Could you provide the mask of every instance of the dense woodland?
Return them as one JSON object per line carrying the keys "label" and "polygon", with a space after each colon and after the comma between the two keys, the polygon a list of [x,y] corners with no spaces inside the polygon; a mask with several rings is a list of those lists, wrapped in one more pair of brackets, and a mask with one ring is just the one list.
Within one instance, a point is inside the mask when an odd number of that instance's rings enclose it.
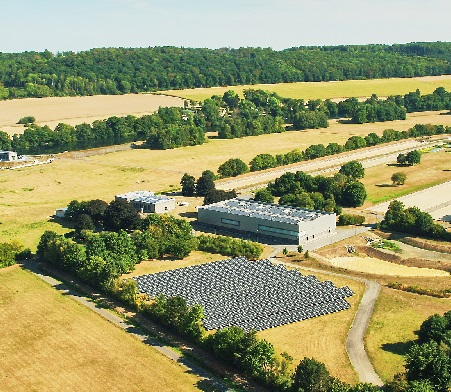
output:
{"label": "dense woodland", "polygon": [[143,48],[103,48],[80,52],[63,52],[54,54],[49,52],[0,53],[0,99],[34,97],[132,93],[172,89],[265,83],[309,81],[325,81],[438,75],[451,73],[451,42],[431,42],[400,45],[350,45],[315,47],[299,47],[278,51],[267,48],[223,48],[214,50],[202,48],[155,47]]}

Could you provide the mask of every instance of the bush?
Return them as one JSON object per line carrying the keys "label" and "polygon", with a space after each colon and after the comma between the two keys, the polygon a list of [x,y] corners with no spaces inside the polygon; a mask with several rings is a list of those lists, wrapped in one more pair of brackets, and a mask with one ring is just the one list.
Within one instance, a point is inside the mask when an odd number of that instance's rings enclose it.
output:
{"label": "bush", "polygon": [[35,117],[33,116],[24,116],[26,117],[22,117],[17,123],[18,124],[22,124],[26,125],[30,124],[35,123]]}
{"label": "bush", "polygon": [[360,225],[364,223],[365,221],[365,217],[360,215],[348,214],[343,214],[339,216],[338,220],[338,224],[342,226],[351,225]]}
{"label": "bush", "polygon": [[227,256],[244,256],[250,259],[257,259],[263,251],[263,247],[260,243],[223,236],[217,236],[215,237],[207,235],[201,235],[197,237],[198,241],[198,250],[214,253],[218,253]]}

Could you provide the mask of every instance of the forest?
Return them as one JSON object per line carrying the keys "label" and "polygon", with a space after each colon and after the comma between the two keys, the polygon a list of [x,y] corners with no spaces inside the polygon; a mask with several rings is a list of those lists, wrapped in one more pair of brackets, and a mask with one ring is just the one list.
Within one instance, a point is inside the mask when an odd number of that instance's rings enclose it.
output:
{"label": "forest", "polygon": [[223,48],[217,49],[166,47],[128,48],[100,48],[79,52],[42,52],[0,53],[0,99],[8,99],[28,97],[106,95],[146,92],[161,90],[249,84],[312,81],[328,81],[439,75],[451,73],[451,42],[426,42],[398,45],[351,45],[312,47],[299,47],[276,51],[269,48]]}

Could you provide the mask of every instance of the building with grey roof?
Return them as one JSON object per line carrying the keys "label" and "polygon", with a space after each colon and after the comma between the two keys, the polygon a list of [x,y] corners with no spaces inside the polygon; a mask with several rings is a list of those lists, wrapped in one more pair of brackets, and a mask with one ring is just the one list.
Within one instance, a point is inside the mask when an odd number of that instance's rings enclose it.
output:
{"label": "building with grey roof", "polygon": [[143,213],[164,213],[174,209],[175,207],[175,199],[164,196],[156,195],[152,192],[148,191],[135,191],[122,194],[114,196],[116,200],[123,200],[131,204],[136,211]]}
{"label": "building with grey roof", "polygon": [[272,237],[288,243],[304,244],[335,234],[336,230],[336,217],[335,213],[324,212],[260,202],[252,200],[235,199],[223,201],[198,208],[198,221],[204,224],[233,231],[251,233],[259,236]]}

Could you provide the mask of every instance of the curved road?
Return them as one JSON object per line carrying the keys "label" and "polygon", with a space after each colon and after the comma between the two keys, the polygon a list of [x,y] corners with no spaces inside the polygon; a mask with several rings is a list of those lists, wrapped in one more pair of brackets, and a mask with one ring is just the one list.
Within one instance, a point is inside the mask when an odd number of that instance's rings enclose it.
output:
{"label": "curved road", "polygon": [[[346,278],[364,283],[366,287],[352,325],[348,333],[346,344],[346,348],[351,363],[358,375],[361,382],[370,383],[379,386],[384,386],[383,382],[375,371],[369,359],[364,346],[364,337],[376,303],[381,287],[379,283],[372,281],[343,274],[337,273],[306,267],[302,267],[303,270]],[[269,257],[274,263],[297,268],[300,266],[291,263],[279,261],[274,258],[275,254],[279,253],[281,249],[276,249]],[[309,253],[314,257],[320,259],[324,258],[312,252]]]}

